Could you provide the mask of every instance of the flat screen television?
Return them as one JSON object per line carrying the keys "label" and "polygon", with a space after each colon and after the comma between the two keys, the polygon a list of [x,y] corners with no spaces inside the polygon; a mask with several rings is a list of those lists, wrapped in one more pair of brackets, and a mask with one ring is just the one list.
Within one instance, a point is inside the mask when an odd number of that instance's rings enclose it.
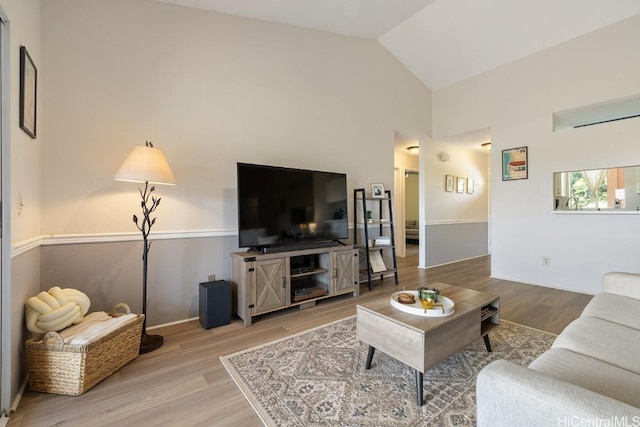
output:
{"label": "flat screen television", "polygon": [[238,219],[239,247],[250,248],[265,252],[330,245],[348,237],[347,200],[346,174],[241,163],[237,163]]}

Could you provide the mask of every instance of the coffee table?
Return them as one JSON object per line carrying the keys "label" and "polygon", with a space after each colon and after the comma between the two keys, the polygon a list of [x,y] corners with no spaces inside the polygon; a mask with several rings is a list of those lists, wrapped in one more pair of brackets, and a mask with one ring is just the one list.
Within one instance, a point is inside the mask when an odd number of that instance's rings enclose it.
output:
{"label": "coffee table", "polygon": [[366,368],[370,370],[375,350],[377,349],[415,369],[418,406],[423,406],[423,383],[424,373],[450,356],[476,340],[483,336],[487,351],[492,352],[488,333],[499,324],[499,295],[454,286],[437,282],[428,285],[440,290],[440,294],[453,300],[455,304],[455,312],[445,317],[423,317],[401,311],[390,305],[390,294],[382,296],[374,300],[357,305],[357,338],[369,346]]}

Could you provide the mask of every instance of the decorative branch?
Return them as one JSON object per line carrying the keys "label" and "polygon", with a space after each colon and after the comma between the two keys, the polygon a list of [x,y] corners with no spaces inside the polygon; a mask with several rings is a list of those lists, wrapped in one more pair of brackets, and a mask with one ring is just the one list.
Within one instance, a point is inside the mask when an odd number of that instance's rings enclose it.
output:
{"label": "decorative branch", "polygon": [[[139,189],[141,197],[141,207],[143,215],[143,219],[139,223],[139,218],[134,213],[133,217],[133,221],[138,229],[141,231],[143,238],[145,250],[143,253],[143,259],[144,259],[149,249],[151,244],[147,239],[152,227],[156,222],[156,218],[151,219],[150,216],[157,208],[161,202],[161,198],[157,198],[151,195],[151,193],[156,190],[154,185],[149,188],[149,183],[145,182],[144,191]],[[149,199],[151,196],[151,205],[149,205]]]}

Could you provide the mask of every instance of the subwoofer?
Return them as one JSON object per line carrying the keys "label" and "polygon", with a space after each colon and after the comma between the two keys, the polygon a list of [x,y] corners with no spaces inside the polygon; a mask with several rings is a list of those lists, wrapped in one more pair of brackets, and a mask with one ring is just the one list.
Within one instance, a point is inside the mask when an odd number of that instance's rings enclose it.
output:
{"label": "subwoofer", "polygon": [[232,304],[231,285],[227,281],[221,280],[200,283],[199,288],[199,320],[203,328],[207,329],[227,324],[231,322],[231,308]]}

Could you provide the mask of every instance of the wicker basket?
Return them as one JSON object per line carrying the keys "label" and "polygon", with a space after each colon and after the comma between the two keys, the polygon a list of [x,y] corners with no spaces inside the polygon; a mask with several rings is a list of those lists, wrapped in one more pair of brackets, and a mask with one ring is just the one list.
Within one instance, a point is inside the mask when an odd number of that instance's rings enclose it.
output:
{"label": "wicker basket", "polygon": [[[138,356],[144,315],[138,314],[135,318],[106,335],[87,344],[77,345],[71,345],[65,344],[57,332],[50,332],[35,338],[26,340],[26,350],[30,390],[40,392],[70,395],[78,395],[82,394]],[[114,311],[124,307],[127,315],[131,311],[126,304],[119,304]],[[47,344],[50,337],[56,339],[56,344]],[[122,313],[110,313],[112,317],[119,317]]]}

